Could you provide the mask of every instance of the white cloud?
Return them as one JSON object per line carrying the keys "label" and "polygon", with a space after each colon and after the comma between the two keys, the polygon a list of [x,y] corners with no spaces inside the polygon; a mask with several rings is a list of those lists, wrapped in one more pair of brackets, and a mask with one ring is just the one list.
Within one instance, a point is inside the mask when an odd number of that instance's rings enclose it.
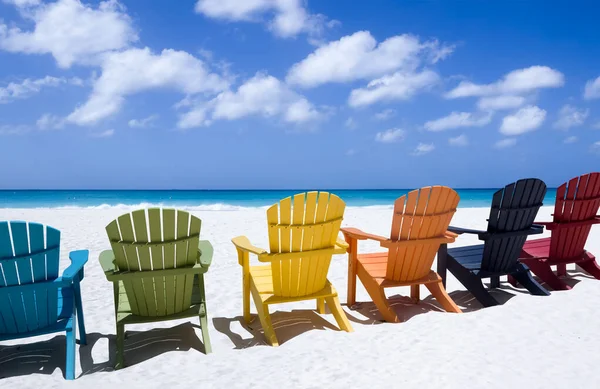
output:
{"label": "white cloud", "polygon": [[493,111],[499,110],[512,109],[517,108],[521,106],[525,103],[525,98],[521,96],[507,95],[500,95],[502,96],[487,97],[483,97],[479,100],[477,105],[480,110]]}
{"label": "white cloud", "polygon": [[429,153],[435,149],[435,147],[433,144],[429,144],[419,143],[415,149],[411,154],[411,155],[416,156],[420,156]]}
{"label": "white cloud", "polygon": [[385,131],[377,133],[375,139],[377,142],[386,143],[391,143],[403,140],[406,134],[404,130],[397,128],[392,128],[394,129],[389,129]]}
{"label": "white cloud", "polygon": [[[60,0],[45,4],[40,4],[21,14],[26,18],[31,19],[35,25],[32,31],[23,31],[18,28],[8,28],[5,24],[0,24],[0,48],[7,51],[34,54],[44,54],[49,53],[53,55],[59,67],[68,68],[75,63],[94,64],[98,62],[98,55],[104,53],[125,48],[138,39],[130,18],[124,11],[124,7],[115,0],[108,0],[100,2],[97,8],[82,3],[78,0]],[[18,5],[37,5],[34,1],[12,0]]]}
{"label": "white cloud", "polygon": [[546,117],[546,111],[536,106],[530,106],[532,105],[522,108],[514,114],[505,116],[499,131],[504,135],[511,136],[518,135],[535,130],[541,126]]}
{"label": "white cloud", "polygon": [[578,137],[576,136],[571,136],[564,139],[563,143],[568,144],[574,143],[578,141]]}
{"label": "white cloud", "polygon": [[454,146],[463,147],[468,145],[469,143],[467,136],[463,134],[460,135],[456,137],[450,138],[449,137],[448,143],[449,141],[449,145]]}
{"label": "white cloud", "polygon": [[592,125],[592,128],[595,129],[600,129],[600,121]]}
{"label": "white cloud", "polygon": [[182,115],[177,126],[181,128],[191,128],[210,124],[216,120],[234,120],[244,117],[255,115],[259,115],[267,118],[279,116],[287,123],[303,123],[321,118],[323,114],[302,96],[293,91],[278,79],[268,75],[259,73],[244,83],[235,91],[228,90],[221,93],[213,99],[207,102],[201,102],[197,104],[188,112]]}
{"label": "white cloud", "polygon": [[17,99],[22,99],[27,98],[35,94],[40,92],[42,88],[59,86],[68,82],[66,79],[49,76],[38,79],[26,79],[18,83],[11,82],[6,87],[0,87],[0,104],[12,102]]}
{"label": "white cloud", "polygon": [[147,117],[142,119],[133,119],[129,120],[128,125],[129,127],[134,128],[146,128],[151,126],[153,122],[157,120],[158,119],[158,115],[151,115]]}
{"label": "white cloud", "polygon": [[3,135],[20,135],[26,133],[30,131],[30,127],[25,125],[0,125],[0,136]]}
{"label": "white cloud", "polygon": [[475,114],[467,112],[453,112],[446,116],[435,120],[429,121],[424,124],[424,128],[429,131],[437,132],[440,131],[444,131],[450,129],[466,127],[481,127],[490,123],[492,118],[492,113],[479,114]]}
{"label": "white cloud", "polygon": [[260,22],[267,15],[273,15],[273,19],[269,21],[269,28],[277,35],[283,37],[292,37],[302,32],[306,32],[313,35],[319,35],[327,25],[324,15],[310,14],[304,6],[304,0],[198,0],[195,7],[196,12],[211,18],[230,21]]}
{"label": "white cloud", "polygon": [[49,114],[44,114],[36,121],[36,125],[38,129],[43,130],[60,129],[64,127],[65,123],[65,119],[55,115]]}
{"label": "white cloud", "polygon": [[216,93],[228,87],[228,83],[218,75],[210,72],[203,62],[186,52],[167,49],[158,54],[154,54],[147,48],[142,49],[134,49],[106,54],[103,59],[101,76],[95,81],[92,92],[86,103],[76,109],[68,117],[68,121],[81,125],[93,124],[119,111],[126,96],[147,90],[159,88],[170,88],[186,94],[209,93]]}
{"label": "white cloud", "polygon": [[39,5],[42,2],[39,0],[2,0],[4,3],[13,5],[19,7],[26,7]]}
{"label": "white cloud", "polygon": [[106,138],[111,137],[113,136],[115,132],[114,129],[111,129],[100,132],[94,132],[90,134],[91,137],[98,138]]}
{"label": "white cloud", "polygon": [[591,151],[600,155],[600,141],[596,141],[598,142],[593,143],[591,147]]}
{"label": "white cloud", "polygon": [[352,90],[348,100],[349,106],[356,107],[370,105],[379,101],[408,100],[421,90],[428,89],[439,81],[439,77],[437,73],[429,70],[425,70],[419,73],[408,73],[398,72],[369,82],[366,88],[361,88]]}
{"label": "white cloud", "polygon": [[356,129],[358,125],[355,120],[351,117],[349,117],[345,122],[344,126],[352,130]]}
{"label": "white cloud", "polygon": [[600,77],[597,78],[593,80],[590,80],[586,83],[584,93],[584,99],[588,100],[593,99],[600,98]]}
{"label": "white cloud", "polygon": [[531,67],[512,71],[504,76],[501,80],[490,84],[477,84],[467,81],[461,82],[457,87],[446,94],[445,97],[450,99],[473,96],[488,96],[508,94],[517,94],[530,92],[542,88],[554,88],[564,86],[564,77],[562,73],[546,66],[531,66]]}
{"label": "white cloud", "polygon": [[515,138],[507,138],[496,142],[494,146],[495,148],[502,149],[512,147],[516,145],[517,141],[517,139]]}
{"label": "white cloud", "polygon": [[413,73],[423,61],[424,57],[448,48],[441,48],[436,41],[421,43],[417,37],[406,34],[391,37],[378,44],[375,38],[367,31],[360,31],[353,34],[331,42],[317,49],[302,61],[293,65],[289,71],[286,79],[288,83],[305,87],[315,87],[327,83],[342,83],[356,80],[376,78],[400,70],[404,73]]}
{"label": "white cloud", "polygon": [[380,121],[386,120],[396,115],[396,110],[392,109],[386,109],[382,111],[375,114],[375,118],[378,120],[382,120]]}
{"label": "white cloud", "polygon": [[554,127],[559,129],[566,130],[572,127],[582,126],[590,113],[589,109],[578,109],[568,104],[567,104],[562,107],[560,111],[558,120],[554,123]]}

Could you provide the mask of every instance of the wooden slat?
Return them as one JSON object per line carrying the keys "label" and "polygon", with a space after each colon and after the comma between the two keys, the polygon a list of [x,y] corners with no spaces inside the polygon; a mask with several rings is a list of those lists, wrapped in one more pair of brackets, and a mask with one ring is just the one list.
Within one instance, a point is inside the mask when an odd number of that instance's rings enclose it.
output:
{"label": "wooden slat", "polygon": [[[318,192],[314,191],[307,193],[306,202],[306,207],[304,215],[304,224],[309,225],[315,223]],[[309,275],[310,267],[313,261],[311,255],[302,259],[299,280],[299,286],[298,295],[302,296],[307,294],[308,277]],[[313,249],[314,228],[309,230],[304,230],[301,250],[305,251]]]}
{"label": "wooden slat", "polygon": [[[46,265],[47,279],[48,281],[55,280],[58,276],[59,266],[60,250],[49,250],[46,255]],[[53,298],[59,293],[56,291],[48,290],[48,319],[49,323],[55,323],[58,319],[58,302],[56,298]],[[46,248],[48,249],[60,247],[60,231],[51,227],[46,226]]]}
{"label": "wooden slat", "polygon": [[[291,260],[285,260],[280,263],[281,268],[279,277],[281,277],[281,290],[282,296],[290,296],[290,282]],[[280,224],[291,224],[291,198],[289,197],[280,201],[279,211],[280,217]],[[291,248],[291,237],[288,231],[284,231],[282,230],[280,234],[280,252],[290,252]]]}
{"label": "wooden slat", "polygon": [[[123,283],[130,303],[132,312],[139,315],[146,316],[148,315],[148,309],[146,305],[144,289],[142,280],[132,280]],[[125,241],[135,241],[134,231],[131,218],[131,214],[126,214],[121,216],[117,219],[119,228],[121,235],[121,239]],[[125,260],[130,271],[139,271],[140,267],[139,260],[136,248],[132,246],[124,246]]]}
{"label": "wooden slat", "polygon": [[[421,236],[421,228],[426,218],[426,211],[429,200],[429,197],[431,193],[431,187],[424,187],[419,190],[417,201],[415,208],[415,215],[409,238],[409,240],[418,240]],[[415,270],[414,266],[421,259],[416,255],[417,247],[415,246],[406,248],[406,254],[402,261],[402,269],[400,273],[400,279],[404,280],[413,278],[411,273]]]}
{"label": "wooden slat", "polygon": [[[327,206],[328,208],[330,194],[327,192],[319,192],[318,194],[316,210],[315,223],[320,223],[326,220]],[[317,271],[319,264],[320,256],[314,256],[310,259],[310,263],[307,276],[306,291],[307,295],[315,291],[315,283],[317,276]],[[324,224],[316,224],[313,233],[313,237],[312,250],[323,248],[324,232]]]}
{"label": "wooden slat", "polygon": [[[267,219],[270,253],[280,253],[280,230],[276,227],[270,225],[279,223],[279,219],[278,204],[276,204],[267,209]],[[278,261],[271,264],[272,269],[274,294],[277,295],[281,295],[282,291],[281,284],[281,265]]]}
{"label": "wooden slat", "polygon": [[[43,225],[36,223],[29,223],[29,230],[30,252],[33,253],[37,252],[41,253],[31,257],[32,270],[34,283],[38,282],[42,282],[46,280],[46,254],[43,252],[45,248],[44,227]],[[42,288],[35,291],[35,296],[37,312],[37,319],[39,328],[43,328],[49,325],[48,316],[48,291],[46,288]]]}
{"label": "wooden slat", "polygon": [[[132,217],[135,236],[135,243],[150,243],[148,232],[146,218],[146,213],[143,209],[132,212]],[[147,316],[156,316],[157,312],[155,291],[154,278],[146,278],[141,280],[144,292],[144,301],[147,308]],[[150,247],[140,245],[135,246],[135,247],[139,261],[140,270],[146,271],[152,270],[152,265]]]}
{"label": "wooden slat", "polygon": [[[419,195],[419,190],[415,190],[408,193],[403,215],[402,216],[402,221],[401,228],[399,233],[398,240],[409,240],[412,227],[416,206]],[[406,258],[407,248],[399,247],[395,252],[390,252],[389,255],[394,259],[388,262],[387,278],[395,280],[401,279],[404,262],[396,260],[399,258]]]}
{"label": "wooden slat", "polygon": [[[189,242],[188,251],[188,256],[186,264],[188,266],[195,265],[197,256],[198,248],[199,238],[193,240]],[[194,279],[194,275],[187,275],[185,279],[185,286],[183,300],[186,304],[190,305],[192,296]],[[194,216],[190,215],[190,221],[189,234],[199,237],[201,229],[201,220]]]}
{"label": "wooden slat", "polygon": [[[290,296],[295,297],[299,295],[299,282],[302,258],[295,258],[290,261]],[[305,201],[305,193],[300,193],[293,196],[293,209],[292,224],[297,225],[301,225],[304,223]],[[305,229],[296,227],[291,230],[291,251],[295,252],[302,251],[302,240]]]}
{"label": "wooden slat", "polygon": [[[184,297],[186,286],[186,276],[175,276],[175,312],[177,313],[189,308],[189,301],[185,303]],[[182,211],[177,211],[177,226],[176,237],[177,239],[189,236],[189,229],[190,217],[189,213]],[[176,268],[185,267],[187,263],[189,246],[189,242],[184,242],[176,243],[175,260]],[[188,284],[189,288],[191,289],[192,284]]]}
{"label": "wooden slat", "polygon": [[[21,256],[21,258],[16,260],[16,265],[18,270],[19,282],[20,285],[31,284],[33,281],[31,263],[29,257],[22,257],[29,252],[29,240],[26,222],[11,222],[11,228],[14,252],[16,256]],[[34,290],[21,292],[21,299],[25,313],[25,321],[28,331],[32,331],[38,328],[37,313]]]}
{"label": "wooden slat", "polygon": [[[150,208],[148,211],[148,225],[150,232],[150,241],[154,243],[163,242],[162,232],[161,211],[159,208]],[[165,277],[154,277],[153,283],[154,283],[156,302],[156,312],[157,316],[163,316],[167,314],[166,307],[165,284]],[[164,270],[163,255],[163,246],[152,246],[150,250],[152,259],[152,266],[153,270]]]}
{"label": "wooden slat", "polygon": [[[4,324],[8,331],[11,333],[27,332],[26,317],[20,293],[8,293],[8,304],[0,304],[0,309],[2,309],[2,313]],[[3,271],[4,277],[0,279],[2,286],[10,286],[19,285],[15,260],[4,260],[0,262]],[[8,222],[0,222],[0,257],[5,258],[13,256],[12,240],[10,235]]]}
{"label": "wooden slat", "polygon": [[[166,240],[171,240],[175,239],[176,233],[175,209],[163,209],[162,215],[163,237]],[[165,277],[166,310],[169,315],[174,313],[176,305],[175,302],[175,277]],[[170,269],[175,268],[175,245],[164,246],[164,269]]]}

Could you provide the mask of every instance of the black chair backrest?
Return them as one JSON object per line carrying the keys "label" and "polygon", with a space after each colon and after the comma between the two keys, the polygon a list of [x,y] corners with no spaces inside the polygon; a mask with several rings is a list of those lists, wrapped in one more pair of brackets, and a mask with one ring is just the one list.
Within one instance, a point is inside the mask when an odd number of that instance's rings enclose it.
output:
{"label": "black chair backrest", "polygon": [[487,229],[489,236],[485,243],[481,271],[495,273],[507,273],[512,271],[517,264],[523,246],[527,238],[529,231],[533,224],[538,211],[542,204],[546,191],[546,184],[538,179],[522,179],[496,192],[493,197],[491,210]]}

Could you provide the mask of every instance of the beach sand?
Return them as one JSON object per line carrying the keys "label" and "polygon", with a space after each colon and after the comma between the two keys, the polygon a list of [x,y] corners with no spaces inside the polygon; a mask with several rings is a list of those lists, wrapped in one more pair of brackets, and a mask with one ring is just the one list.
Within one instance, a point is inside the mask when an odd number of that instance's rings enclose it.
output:
{"label": "beach sand", "polygon": [[[317,315],[314,301],[272,306],[273,320],[281,346],[274,348],[266,345],[258,320],[253,321],[250,332],[242,326],[241,270],[230,238],[245,234],[256,246],[268,248],[265,210],[260,208],[231,211],[191,211],[203,221],[201,238],[210,240],[215,248],[213,262],[206,279],[208,312],[213,354],[203,355],[198,319],[129,326],[125,354],[126,368],[113,372],[115,331],[112,286],[105,278],[97,259],[100,251],[109,248],[104,228],[112,219],[133,209],[118,207],[101,209],[0,209],[0,219],[36,221],[62,230],[61,271],[69,264],[68,251],[90,249],[90,259],[85,269],[82,291],[88,346],[77,348],[76,381],[68,382],[63,379],[65,341],[63,333],[2,343],[0,353],[0,384],[1,388],[184,388],[317,388],[397,387],[402,388],[500,388],[515,387],[538,388],[600,388],[600,377],[595,371],[600,361],[597,331],[600,326],[600,283],[570,266],[572,291],[553,292],[549,297],[530,296],[524,289],[514,289],[504,279],[501,288],[493,293],[504,305],[485,309],[449,274],[448,290],[465,314],[444,313],[423,287],[421,293],[422,301],[417,305],[409,304],[407,297],[395,299],[395,307],[405,322],[396,324],[383,323],[363,287],[358,283],[357,301],[362,302],[355,311],[343,306],[356,332],[348,333],[339,331],[331,314]],[[392,208],[348,207],[342,226],[352,226],[381,235],[389,234]],[[458,210],[451,225],[484,229],[489,210],[484,208],[467,208]],[[334,256],[328,277],[339,292],[342,303],[346,301],[347,257]],[[586,249],[600,256],[600,226],[595,226]],[[476,237],[460,235],[455,246],[478,243]],[[381,250],[375,243],[361,242],[358,251]],[[537,220],[550,220],[551,206],[540,209]],[[388,296],[409,295],[409,288],[388,289]]]}

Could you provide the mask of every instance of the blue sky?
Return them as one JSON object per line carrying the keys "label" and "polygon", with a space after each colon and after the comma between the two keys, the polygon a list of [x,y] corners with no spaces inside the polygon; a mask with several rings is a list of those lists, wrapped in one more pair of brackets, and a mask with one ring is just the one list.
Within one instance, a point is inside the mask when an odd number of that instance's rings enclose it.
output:
{"label": "blue sky", "polygon": [[576,175],[595,170],[600,166],[600,30],[596,27],[600,5],[594,2],[500,1],[282,0],[78,1],[0,0],[0,165],[0,188],[123,188],[192,189],[235,188],[407,188],[436,184],[458,187],[498,187],[522,177],[540,177],[553,187]]}

